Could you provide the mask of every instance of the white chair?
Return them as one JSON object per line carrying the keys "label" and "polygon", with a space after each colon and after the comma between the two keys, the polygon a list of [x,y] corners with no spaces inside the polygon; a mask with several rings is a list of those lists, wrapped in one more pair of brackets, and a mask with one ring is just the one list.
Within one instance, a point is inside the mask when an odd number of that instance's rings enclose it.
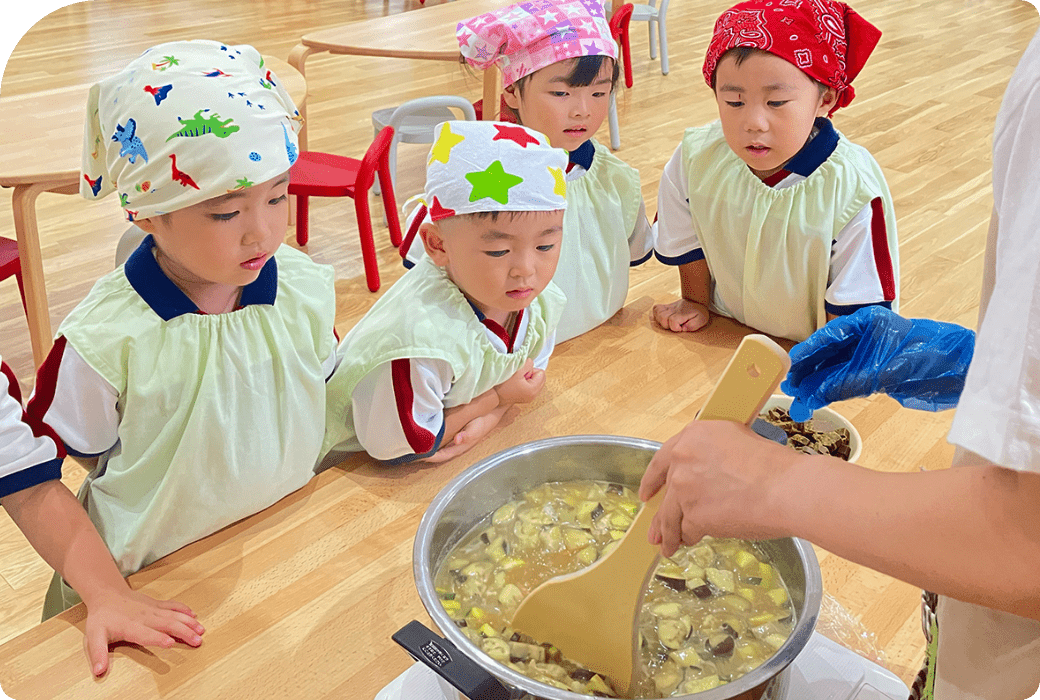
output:
{"label": "white chair", "polygon": [[134,225],[123,233],[117,244],[115,256],[115,267],[117,268],[125,262],[128,258],[136,249],[148,234],[143,230]]}
{"label": "white chair", "polygon": [[392,181],[396,184],[396,152],[398,142],[421,144],[434,142],[434,126],[444,121],[459,119],[452,109],[458,109],[465,120],[476,121],[474,106],[466,99],[458,96],[433,96],[414,99],[402,104],[398,107],[379,110],[373,113],[372,122],[376,133],[386,126],[392,126],[394,130],[394,137],[389,149],[389,168]]}
{"label": "white chair", "polygon": [[608,126],[611,145],[611,149],[616,151],[621,147],[616,100],[616,95],[617,89],[615,88],[610,94],[610,99],[608,115]]}
{"label": "white chair", "polygon": [[669,71],[667,47],[666,16],[669,0],[660,0],[660,7],[656,6],[656,0],[649,0],[649,4],[633,4],[632,21],[647,21],[649,32],[649,47],[651,60],[657,58],[657,43],[655,35],[655,22],[659,38],[661,58],[661,73],[667,75]]}

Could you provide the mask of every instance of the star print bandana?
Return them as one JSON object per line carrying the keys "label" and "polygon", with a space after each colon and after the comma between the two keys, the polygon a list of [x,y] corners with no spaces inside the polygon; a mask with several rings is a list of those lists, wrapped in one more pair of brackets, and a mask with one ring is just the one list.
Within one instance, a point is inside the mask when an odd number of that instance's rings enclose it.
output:
{"label": "star print bandana", "polygon": [[271,179],[287,171],[298,155],[297,133],[303,121],[280,79],[266,67],[257,49],[247,45],[234,46],[211,41],[179,41],[159,45],[149,49],[116,74],[93,86],[88,99],[80,191],[86,199],[97,199],[117,190],[121,205],[131,221],[170,212]]}
{"label": "star print bandana", "polygon": [[568,162],[568,153],[562,149],[552,148],[543,134],[519,125],[484,121],[448,121],[436,126],[436,138],[429,157],[424,201],[434,222],[455,215],[499,211],[549,211],[566,209],[565,169]]}
{"label": "star print bandana", "polygon": [[734,6],[722,14],[716,22],[703,67],[704,80],[711,86],[718,62],[726,51],[741,45],[764,50],[792,63],[812,78],[838,91],[838,98],[830,113],[849,104],[856,94],[850,82],[858,75],[880,38],[881,32],[844,3],[833,0],[749,0]]}
{"label": "star print bandana", "polygon": [[456,32],[462,54],[471,65],[483,70],[496,62],[503,74],[503,84],[509,85],[541,68],[571,58],[592,55],[605,55],[617,61],[618,51],[605,18],[601,0],[534,0],[515,4],[459,22]]}

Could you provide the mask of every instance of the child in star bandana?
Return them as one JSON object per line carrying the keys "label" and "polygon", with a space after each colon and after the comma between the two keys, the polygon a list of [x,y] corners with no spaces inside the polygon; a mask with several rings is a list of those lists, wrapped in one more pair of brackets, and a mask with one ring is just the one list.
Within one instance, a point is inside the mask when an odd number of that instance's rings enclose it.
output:
{"label": "child in star bandana", "polygon": [[382,296],[342,341],[338,349],[339,365],[329,384],[325,465],[348,453],[362,450],[392,465],[418,459],[441,463],[467,450],[494,428],[510,405],[532,401],[545,383],[544,371],[554,345],[554,333],[566,299],[551,282],[559,257],[567,189],[565,181],[566,151],[550,147],[544,135],[511,123],[453,121],[440,124],[430,155],[424,199],[429,205],[430,219],[419,230],[426,255]]}
{"label": "child in star bandana", "polygon": [[[188,40],[157,45],[91,89],[87,108],[81,194],[92,200],[117,191],[123,210],[149,235],[123,265],[101,279],[59,327],[54,346],[39,370],[35,392],[26,407],[30,418],[50,427],[71,455],[94,461],[78,496],[124,577],[184,546],[267,507],[303,485],[313,476],[324,434],[325,382],[335,366],[333,270],[286,246],[288,172],[297,155],[298,114],[289,95],[254,47]],[[91,611],[92,590],[74,590],[56,576],[45,602],[45,617],[84,599]]]}
{"label": "child in star bandana", "polygon": [[711,313],[721,314],[775,336],[802,341],[829,319],[872,304],[898,310],[898,253],[893,201],[880,166],[865,149],[846,140],[833,126],[828,116],[854,99],[852,83],[880,38],[880,32],[843,3],[832,0],[750,0],[734,6],[718,18],[703,67],[704,78],[715,94],[721,120],[688,131],[663,172],[659,191],[656,254],[660,261],[680,268],[682,299],[652,308],[656,323],[675,332],[696,331],[707,324]]}
{"label": "child in star bandana", "polygon": [[[567,168],[568,200],[559,266],[554,280],[568,299],[556,334],[560,343],[591,330],[613,316],[624,304],[628,292],[630,267],[643,263],[652,255],[653,239],[645,211],[638,172],[592,138],[603,123],[618,76],[618,54],[599,0],[538,0],[511,5],[461,22],[456,32],[462,54],[475,68],[485,69],[495,63],[502,69],[506,103],[519,123],[545,134],[552,145],[570,152]],[[410,258],[417,259],[421,246],[412,246]],[[420,209],[411,226],[418,226],[424,213]]]}

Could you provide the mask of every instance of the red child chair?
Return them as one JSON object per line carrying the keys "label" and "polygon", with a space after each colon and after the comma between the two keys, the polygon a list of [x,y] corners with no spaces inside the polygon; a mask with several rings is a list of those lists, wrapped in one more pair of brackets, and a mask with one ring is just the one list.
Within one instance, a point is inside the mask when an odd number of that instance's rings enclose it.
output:
{"label": "red child chair", "polygon": [[379,290],[380,282],[368,197],[376,176],[378,176],[392,244],[396,247],[400,245],[402,236],[389,166],[389,149],[395,132],[389,125],[380,131],[361,160],[327,153],[307,151],[302,152],[290,170],[289,195],[297,195],[296,235],[298,245],[305,245],[308,240],[308,196],[338,197],[347,196],[354,199],[367,285],[372,292]]}
{"label": "red child chair", "polygon": [[625,80],[625,86],[630,89],[633,85],[633,74],[630,51],[629,27],[634,7],[631,3],[626,3],[619,6],[609,20],[609,24],[612,36],[619,45],[623,65]]}
{"label": "red child chair", "polygon": [[17,242],[11,239],[0,237],[0,281],[5,280],[11,276],[15,276],[17,281],[24,311],[26,309],[26,304],[20,260]]}

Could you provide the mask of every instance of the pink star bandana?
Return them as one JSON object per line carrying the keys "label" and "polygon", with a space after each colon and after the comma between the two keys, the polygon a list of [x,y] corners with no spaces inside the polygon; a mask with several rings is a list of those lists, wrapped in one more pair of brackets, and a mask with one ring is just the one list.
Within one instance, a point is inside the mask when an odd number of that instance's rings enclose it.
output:
{"label": "pink star bandana", "polygon": [[764,50],[788,61],[819,82],[838,91],[838,99],[829,114],[849,104],[856,95],[851,83],[861,70],[880,38],[881,32],[844,3],[833,0],[749,0],[734,6],[722,14],[716,22],[703,67],[704,78],[710,86],[718,62],[725,52],[735,47],[745,46]]}
{"label": "pink star bandana", "polygon": [[437,221],[454,215],[499,211],[550,211],[566,209],[565,171],[569,158],[565,150],[551,147],[543,134],[516,124],[482,121],[448,121],[436,126],[436,139],[429,156],[425,193],[422,198],[428,207],[431,219]]}
{"label": "pink star bandana", "polygon": [[534,0],[519,3],[460,22],[456,31],[461,53],[471,65],[483,70],[496,63],[503,73],[503,84],[508,85],[542,68],[567,59],[591,55],[605,55],[617,61],[618,51],[605,18],[601,0]]}
{"label": "pink star bandana", "polygon": [[229,45],[202,40],[171,42],[150,48],[118,73],[92,86],[88,100],[80,192],[86,199],[98,199],[118,190],[120,203],[130,221],[175,211],[273,178],[287,171],[298,156],[297,135],[303,121],[277,75],[265,67],[257,49],[247,45]]}

